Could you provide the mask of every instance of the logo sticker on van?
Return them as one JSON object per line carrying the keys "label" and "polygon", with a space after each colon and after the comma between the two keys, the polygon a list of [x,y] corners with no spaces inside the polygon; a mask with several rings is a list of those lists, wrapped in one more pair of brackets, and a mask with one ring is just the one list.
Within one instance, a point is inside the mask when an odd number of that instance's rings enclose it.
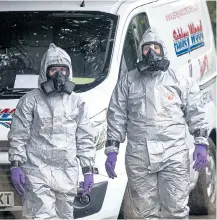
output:
{"label": "logo sticker on van", "polygon": [[182,55],[188,52],[190,48],[190,41],[189,32],[187,31],[183,31],[182,28],[178,28],[178,29],[173,31],[174,46],[177,57],[178,56]]}
{"label": "logo sticker on van", "polygon": [[13,114],[14,114],[15,110],[16,109],[12,109],[7,108],[3,109],[0,109],[0,124],[7,128],[10,128]]}
{"label": "logo sticker on van", "polygon": [[199,24],[194,24],[192,21],[189,25],[188,23],[188,29],[183,30],[182,28],[178,28],[175,30],[173,30],[173,39],[175,52],[177,56],[177,57],[182,55],[199,48],[205,45],[204,41],[204,37],[202,23],[200,19]]}
{"label": "logo sticker on van", "polygon": [[200,47],[204,46],[204,37],[202,24],[201,20],[200,20],[198,25],[194,25],[194,23],[192,23],[188,25],[190,34],[191,36],[191,40],[192,44],[191,47],[191,51]]}

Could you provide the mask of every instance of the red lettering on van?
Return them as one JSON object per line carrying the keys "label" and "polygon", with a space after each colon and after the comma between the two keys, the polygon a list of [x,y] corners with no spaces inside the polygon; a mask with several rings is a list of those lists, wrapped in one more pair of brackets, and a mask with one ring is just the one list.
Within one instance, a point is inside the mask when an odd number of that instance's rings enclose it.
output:
{"label": "red lettering on van", "polygon": [[204,73],[208,71],[208,58],[206,54],[205,57],[204,55],[202,62],[199,58],[198,60],[200,67],[200,72],[201,78],[204,74]]}

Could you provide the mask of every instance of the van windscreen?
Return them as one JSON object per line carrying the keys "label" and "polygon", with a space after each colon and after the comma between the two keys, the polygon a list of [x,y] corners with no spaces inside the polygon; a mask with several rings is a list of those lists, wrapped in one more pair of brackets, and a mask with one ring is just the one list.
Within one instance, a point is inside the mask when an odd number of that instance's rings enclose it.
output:
{"label": "van windscreen", "polygon": [[70,56],[72,61],[73,79],[76,85],[75,92],[84,92],[94,87],[103,81],[106,77],[108,73],[115,34],[117,22],[117,16],[111,14],[99,12],[89,12],[75,11],[59,12],[61,11],[35,12],[0,12],[1,25],[0,44],[0,89],[8,87],[14,89],[16,75],[35,75],[40,73],[40,63],[43,55],[48,48],[49,44],[52,43],[64,49]]}

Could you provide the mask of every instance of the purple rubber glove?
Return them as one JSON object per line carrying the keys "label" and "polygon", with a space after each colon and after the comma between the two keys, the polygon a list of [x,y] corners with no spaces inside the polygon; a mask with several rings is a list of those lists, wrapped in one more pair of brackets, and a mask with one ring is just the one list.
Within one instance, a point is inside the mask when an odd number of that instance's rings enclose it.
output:
{"label": "purple rubber glove", "polygon": [[207,147],[205,145],[199,144],[197,145],[195,145],[195,149],[193,155],[193,159],[195,162],[193,168],[194,170],[199,172],[202,169],[206,166],[207,162]]}
{"label": "purple rubber glove", "polygon": [[114,179],[114,177],[118,177],[117,176],[115,172],[115,168],[117,159],[117,154],[114,152],[110,152],[109,154],[108,152],[107,158],[105,164],[105,168],[107,173],[109,177],[110,178]]}
{"label": "purple rubber glove", "polygon": [[93,174],[84,174],[84,180],[83,187],[82,187],[84,190],[82,194],[82,197],[84,197],[90,193],[92,188],[94,184],[94,181]]}
{"label": "purple rubber glove", "polygon": [[25,184],[25,176],[21,168],[19,167],[14,167],[12,168],[11,169],[11,178],[13,185],[18,193],[21,195],[23,195],[24,191],[23,185]]}

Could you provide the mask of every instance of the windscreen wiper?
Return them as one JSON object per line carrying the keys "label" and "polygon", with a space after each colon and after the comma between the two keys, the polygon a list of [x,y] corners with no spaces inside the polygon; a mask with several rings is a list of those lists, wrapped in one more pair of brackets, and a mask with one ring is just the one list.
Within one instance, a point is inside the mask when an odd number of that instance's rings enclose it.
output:
{"label": "windscreen wiper", "polygon": [[3,97],[9,96],[7,97],[16,96],[20,97],[22,96],[29,91],[30,91],[34,88],[14,88],[4,87],[6,88],[1,88],[0,91],[0,97],[1,97],[5,96]]}

